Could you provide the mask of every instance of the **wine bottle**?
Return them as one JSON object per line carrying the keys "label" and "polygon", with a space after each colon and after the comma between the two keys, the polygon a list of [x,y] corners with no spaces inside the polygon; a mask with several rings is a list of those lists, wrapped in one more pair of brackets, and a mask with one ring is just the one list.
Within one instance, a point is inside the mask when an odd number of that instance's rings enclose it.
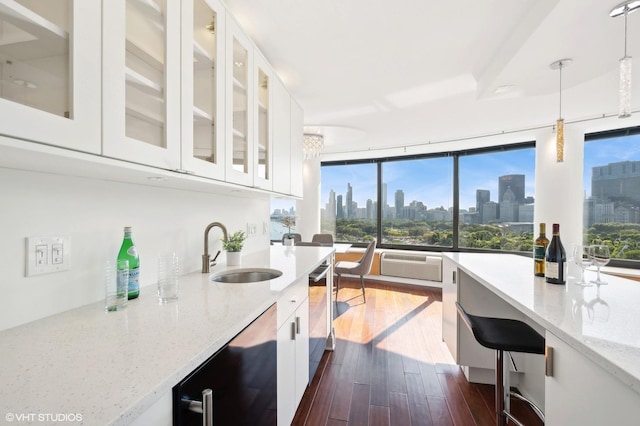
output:
{"label": "wine bottle", "polygon": [[534,246],[534,275],[537,276],[544,277],[546,268],[545,267],[545,261],[546,251],[549,241],[546,237],[546,223],[539,223],[539,236],[535,239]]}
{"label": "wine bottle", "polygon": [[559,224],[553,224],[553,232],[551,241],[547,248],[545,259],[546,263],[545,280],[550,283],[557,284],[565,284],[567,267],[566,260],[566,253],[560,239],[559,230]]}
{"label": "wine bottle", "polygon": [[128,260],[129,264],[128,300],[137,298],[139,295],[140,284],[139,279],[140,271],[139,258],[138,253],[132,238],[132,227],[124,227],[124,237],[117,259],[120,260]]}

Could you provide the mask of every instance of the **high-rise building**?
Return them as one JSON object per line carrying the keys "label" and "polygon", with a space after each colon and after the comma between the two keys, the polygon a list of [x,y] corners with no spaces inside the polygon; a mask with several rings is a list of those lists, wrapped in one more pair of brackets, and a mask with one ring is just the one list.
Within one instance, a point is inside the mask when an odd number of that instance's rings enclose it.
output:
{"label": "high-rise building", "polygon": [[366,206],[366,218],[369,219],[374,218],[376,214],[373,200],[369,199],[367,199]]}
{"label": "high-rise building", "polygon": [[499,204],[500,216],[500,222],[518,222],[518,208],[519,204],[516,200],[515,194],[514,194],[509,185],[504,193],[503,198]]}
{"label": "high-rise building", "polygon": [[614,201],[631,202],[640,203],[640,161],[622,161],[592,168],[591,191],[591,195],[599,201]]}
{"label": "high-rise building", "polygon": [[355,217],[355,210],[353,204],[353,189],[350,183],[347,184],[347,189],[345,207],[346,212],[345,213],[347,218],[351,218]]}
{"label": "high-rise building", "polygon": [[515,202],[518,204],[525,204],[525,174],[515,174],[513,175],[505,175],[499,177],[499,188],[498,201],[500,204],[503,200],[505,192],[509,186],[515,197]]}
{"label": "high-rise building", "polygon": [[400,189],[398,189],[395,193],[395,202],[396,218],[400,218],[404,217],[404,191]]}
{"label": "high-rise building", "polygon": [[336,216],[336,196],[335,192],[332,188],[329,192],[329,198],[326,207],[326,214],[328,218],[335,218]]}
{"label": "high-rise building", "polygon": [[485,224],[493,222],[497,219],[498,205],[496,202],[490,201],[483,205],[482,223]]}
{"label": "high-rise building", "polygon": [[490,190],[478,189],[476,191],[476,210],[478,213],[478,217],[481,223],[481,221],[483,209],[483,205],[488,202],[490,201]]}
{"label": "high-rise building", "polygon": [[343,207],[343,197],[341,194],[336,197],[336,218],[345,218]]}

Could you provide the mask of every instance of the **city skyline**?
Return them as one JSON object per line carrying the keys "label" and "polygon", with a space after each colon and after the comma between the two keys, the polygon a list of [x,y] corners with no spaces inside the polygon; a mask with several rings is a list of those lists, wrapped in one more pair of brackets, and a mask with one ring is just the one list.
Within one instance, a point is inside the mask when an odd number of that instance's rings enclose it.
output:
{"label": "city skyline", "polygon": [[[391,161],[383,164],[383,183],[387,188],[387,205],[395,206],[395,194],[397,190],[403,190],[405,206],[414,201],[424,202],[429,209],[441,207],[447,209],[453,206],[453,165],[450,156],[415,160]],[[460,208],[466,210],[476,207],[476,189],[490,190],[492,201],[498,202],[499,190],[498,176],[513,175],[525,175],[524,197],[532,197],[534,193],[534,183],[535,153],[533,148],[495,153],[464,156],[460,158]],[[365,163],[349,165],[349,167],[340,166],[340,173],[322,173],[321,196],[323,207],[329,198],[329,191],[333,190],[338,195],[346,196],[347,182],[354,186],[353,199],[360,209],[365,206],[368,199],[377,200],[376,164]]]}

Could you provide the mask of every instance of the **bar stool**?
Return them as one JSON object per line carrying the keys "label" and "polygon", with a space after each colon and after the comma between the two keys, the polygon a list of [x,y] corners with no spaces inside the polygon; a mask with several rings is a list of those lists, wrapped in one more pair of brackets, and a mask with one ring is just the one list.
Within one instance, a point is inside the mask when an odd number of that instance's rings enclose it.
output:
{"label": "bar stool", "polygon": [[544,421],[544,413],[531,401],[519,394],[510,391],[509,382],[509,363],[503,352],[517,352],[539,354],[545,354],[545,338],[527,324],[519,320],[500,318],[482,317],[468,314],[457,301],[456,306],[459,314],[478,342],[482,346],[496,350],[496,384],[495,388],[496,412],[496,425],[503,426],[510,420],[520,426],[525,426],[509,412],[509,397],[513,396],[528,403]]}

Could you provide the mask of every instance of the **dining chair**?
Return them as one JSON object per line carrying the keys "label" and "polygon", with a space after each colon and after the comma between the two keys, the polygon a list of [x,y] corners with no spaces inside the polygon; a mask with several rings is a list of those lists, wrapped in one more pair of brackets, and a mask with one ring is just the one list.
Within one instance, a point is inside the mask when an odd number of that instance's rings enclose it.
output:
{"label": "dining chair", "polygon": [[314,234],[312,238],[312,242],[317,242],[324,246],[333,246],[334,241],[333,236],[332,234],[322,233],[318,234]]}
{"label": "dining chair", "polygon": [[340,261],[335,264],[335,273],[337,274],[336,293],[336,301],[338,294],[341,276],[342,274],[358,275],[360,276],[360,280],[364,302],[366,303],[364,280],[364,276],[370,273],[372,266],[376,245],[376,241],[374,238],[368,245],[361,259],[357,262],[347,261]]}
{"label": "dining chair", "polygon": [[295,246],[314,246],[319,247],[322,245],[318,242],[308,242],[300,241],[295,243]]}

